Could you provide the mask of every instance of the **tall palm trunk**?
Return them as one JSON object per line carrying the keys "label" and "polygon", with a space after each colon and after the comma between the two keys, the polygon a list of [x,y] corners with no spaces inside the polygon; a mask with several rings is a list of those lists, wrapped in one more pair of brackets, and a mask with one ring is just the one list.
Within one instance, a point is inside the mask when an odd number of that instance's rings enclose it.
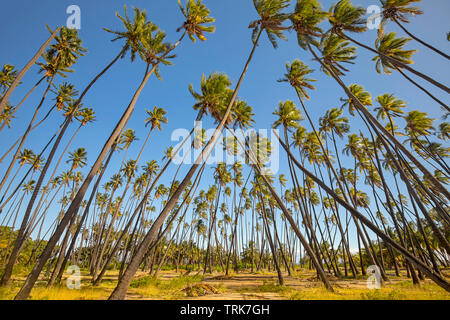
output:
{"label": "tall palm trunk", "polygon": [[342,88],[346,93],[355,103],[357,108],[374,128],[376,127],[379,131],[382,134],[400,150],[404,154],[411,160],[414,164],[435,187],[450,201],[450,192],[424,167],[422,163],[407,150],[405,146],[401,143],[378,121],[362,104],[350,91],[346,85],[342,81],[331,69],[326,66],[316,54],[312,48],[309,42],[307,42],[308,49],[313,55],[318,62],[325,68]]}
{"label": "tall palm trunk", "polygon": [[[45,75],[39,79],[36,83],[27,93],[24,97],[14,109],[9,116],[11,120],[12,119],[13,119],[14,114],[17,112],[20,107],[31,94],[41,83],[46,77]],[[7,121],[4,121],[0,127],[0,132],[4,128],[7,123]]]}
{"label": "tall palm trunk", "polygon": [[254,43],[253,48],[248,59],[229,104],[224,115],[222,120],[214,132],[213,135],[192,166],[182,182],[172,196],[167,202],[164,208],[150,229],[136,252],[123,276],[109,298],[111,300],[121,300],[125,298],[126,292],[132,279],[138,268],[145,253],[159,228],[163,223],[167,216],[174,207],[181,194],[189,183],[193,175],[198,168],[201,160],[209,157],[211,150],[210,149],[217,141],[217,137],[222,130],[231,112],[232,107],[236,99],[238,92],[253,56],[262,32],[262,29],[261,29]]}
{"label": "tall palm trunk", "polygon": [[[29,294],[45,264],[50,257],[53,250],[55,246],[71,217],[67,217],[67,215],[65,215],[53,234],[42,253],[38,261],[29,275],[22,288],[19,292],[15,299],[26,299],[29,295]],[[82,100],[86,94],[102,75],[112,67],[125,52],[126,48],[124,47],[114,59],[92,80],[88,85],[75,103],[73,112],[75,111],[80,104]],[[68,218],[65,221],[64,218]],[[59,232],[55,234],[57,230]],[[80,199],[80,204],[82,199]]]}
{"label": "tall palm trunk", "polygon": [[450,88],[442,84],[422,73],[397,60],[374,49],[361,43],[342,33],[338,35],[374,53],[388,60],[394,65],[398,67],[403,68],[420,77],[437,87],[444,91],[448,93],[450,93]]}
{"label": "tall palm trunk", "polygon": [[288,155],[293,161],[295,165],[316,183],[336,201],[376,234],[387,243],[402,254],[419,269],[426,274],[437,284],[450,293],[450,285],[447,281],[430,269],[421,261],[414,256],[406,249],[400,245],[374,225],[371,221],[341,198],[330,188],[326,184],[305,168],[295,159],[281,139],[278,136],[278,140]]}
{"label": "tall palm trunk", "polygon": [[418,38],[407,30],[398,20],[394,18],[393,21],[409,36],[415,40],[423,45],[439,54],[445,58],[449,60],[450,60],[450,56],[441,51],[433,46],[425,42]]}
{"label": "tall palm trunk", "polygon": [[2,114],[8,102],[10,97],[15,89],[20,83],[23,77],[35,63],[38,59],[44,52],[46,48],[51,42],[57,34],[62,27],[58,27],[40,48],[34,56],[25,66],[19,73],[5,94],[0,101],[0,114]]}
{"label": "tall palm trunk", "polygon": [[[49,160],[47,160],[46,164],[41,172],[40,176],[36,185],[34,189],[29,203],[23,218],[22,223],[16,238],[12,252],[7,265],[4,271],[2,278],[0,282],[0,286],[9,285],[11,279],[13,268],[16,262],[25,241],[26,231],[27,226],[29,221],[29,218],[34,200],[37,196],[41,184],[43,179],[43,174],[48,167],[49,163]],[[23,136],[21,142],[1,183],[0,184],[0,190],[1,190],[7,178],[19,155],[21,149],[38,113],[45,100],[45,99],[50,88],[56,75],[56,72],[52,77],[42,98],[37,108],[31,121],[30,122],[26,132]],[[58,139],[54,142],[57,143]]]}

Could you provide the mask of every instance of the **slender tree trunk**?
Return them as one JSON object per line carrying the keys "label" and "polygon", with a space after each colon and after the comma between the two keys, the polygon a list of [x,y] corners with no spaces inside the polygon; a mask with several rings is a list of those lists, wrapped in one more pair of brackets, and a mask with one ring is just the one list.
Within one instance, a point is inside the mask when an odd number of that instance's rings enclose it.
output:
{"label": "slender tree trunk", "polygon": [[226,111],[221,122],[216,129],[211,138],[189,171],[186,176],[172,196],[167,202],[164,208],[145,237],[131,261],[123,276],[120,280],[117,286],[109,298],[111,300],[120,300],[124,299],[128,288],[131,282],[133,277],[136,272],[147,249],[156,234],[156,230],[160,227],[169,213],[175,205],[179,197],[189,183],[193,175],[199,166],[199,162],[203,159],[208,158],[211,152],[210,147],[215,145],[217,137],[224,126],[228,118],[247,70],[254,53],[262,31],[261,29],[253,46],[252,51],[248,59]]}
{"label": "slender tree trunk", "polygon": [[445,58],[449,60],[450,60],[450,56],[441,51],[429,44],[423,41],[415,36],[406,29],[398,20],[394,18],[393,21],[409,36],[415,40],[423,45],[439,54]]}
{"label": "slender tree trunk", "polygon": [[0,114],[2,114],[8,102],[10,97],[15,89],[19,84],[23,77],[35,63],[42,55],[46,48],[51,42],[57,34],[62,27],[58,27],[53,33],[40,48],[34,56],[25,66],[19,73],[5,94],[0,101]]}

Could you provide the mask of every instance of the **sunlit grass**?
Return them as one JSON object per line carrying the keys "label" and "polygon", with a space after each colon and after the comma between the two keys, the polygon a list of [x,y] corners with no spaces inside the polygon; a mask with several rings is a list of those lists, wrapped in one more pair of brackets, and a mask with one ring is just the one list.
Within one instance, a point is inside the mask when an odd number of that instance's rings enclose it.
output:
{"label": "sunlit grass", "polygon": [[143,277],[133,280],[130,286],[131,290],[129,291],[134,294],[137,294],[143,297],[152,298],[159,298],[170,299],[179,298],[185,295],[179,291],[188,285],[201,282],[203,278],[201,275],[196,275],[192,276],[181,276],[174,278],[170,280],[164,280],[150,276]]}
{"label": "sunlit grass", "polygon": [[450,300],[450,294],[435,284],[430,282],[422,283],[421,286],[414,286],[411,281],[405,281],[395,284],[388,284],[380,289],[371,290],[366,288],[336,288],[334,293],[327,290],[322,286],[301,289],[291,293],[286,296],[288,299],[295,300]]}
{"label": "sunlit grass", "polygon": [[[45,287],[46,286],[39,287],[35,287],[32,291],[29,298],[31,300],[103,300],[108,298],[110,290],[108,291],[103,287],[83,287],[79,289],[69,289],[65,286],[61,286]],[[0,300],[12,300],[18,292],[20,288],[18,287],[0,288]]]}
{"label": "sunlit grass", "polygon": [[252,292],[263,293],[267,292],[276,293],[282,293],[286,294],[292,291],[293,289],[287,286],[282,286],[276,283],[272,282],[264,281],[265,282],[261,285],[257,286],[251,286],[245,287],[238,289],[238,292]]}

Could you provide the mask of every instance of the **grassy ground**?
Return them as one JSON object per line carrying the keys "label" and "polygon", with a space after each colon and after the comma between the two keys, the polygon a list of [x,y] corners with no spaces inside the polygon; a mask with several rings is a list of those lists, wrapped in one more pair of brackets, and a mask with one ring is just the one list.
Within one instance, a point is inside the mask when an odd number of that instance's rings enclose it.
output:
{"label": "grassy ground", "polygon": [[[256,273],[244,272],[230,275],[226,277],[218,273],[210,275],[192,274],[183,276],[172,271],[162,271],[157,279],[150,277],[143,273],[139,273],[131,284],[126,299],[182,299],[203,300],[266,299],[317,300],[450,300],[450,294],[429,280],[423,281],[420,287],[414,286],[411,280],[404,277],[389,276],[389,282],[384,283],[380,290],[371,290],[366,287],[366,278],[362,277],[355,279],[344,279],[330,278],[335,292],[327,291],[313,272],[306,270],[299,270],[289,277],[285,274],[285,286],[278,286],[276,274],[265,271]],[[61,285],[47,288],[45,281],[40,281],[32,291],[30,299],[37,300],[98,300],[107,299],[117,283],[117,272],[108,271],[101,285],[97,287],[91,286],[89,274],[82,272],[81,289],[68,289],[64,280]],[[13,299],[25,279],[23,275],[19,275],[14,278],[12,285],[8,288],[0,288],[0,299],[6,300]]]}

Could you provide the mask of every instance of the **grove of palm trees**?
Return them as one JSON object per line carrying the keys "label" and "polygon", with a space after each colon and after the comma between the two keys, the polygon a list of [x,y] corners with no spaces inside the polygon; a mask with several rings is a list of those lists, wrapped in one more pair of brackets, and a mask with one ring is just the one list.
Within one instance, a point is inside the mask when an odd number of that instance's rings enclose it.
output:
{"label": "grove of palm trees", "polygon": [[[50,1],[34,14],[46,12],[34,29],[10,17],[4,20],[5,46],[0,55],[0,300],[92,300],[197,299],[244,300],[252,299],[303,300],[450,300],[450,142],[449,75],[448,24],[436,12],[450,9],[448,1],[394,0],[172,0],[168,1],[124,2],[81,2],[81,28],[66,26],[66,15],[58,1]],[[378,6],[380,12],[370,13],[370,5]]]}

